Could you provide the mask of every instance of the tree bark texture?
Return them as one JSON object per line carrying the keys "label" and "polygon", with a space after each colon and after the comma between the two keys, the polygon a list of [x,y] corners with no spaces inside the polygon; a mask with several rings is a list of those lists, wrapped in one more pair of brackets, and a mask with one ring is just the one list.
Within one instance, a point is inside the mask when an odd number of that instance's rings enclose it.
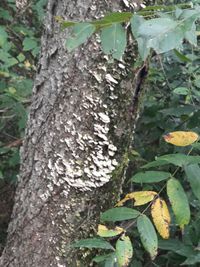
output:
{"label": "tree bark texture", "polygon": [[[21,168],[12,217],[8,230],[7,244],[0,261],[0,267],[57,267],[90,266],[86,264],[81,265],[77,251],[73,252],[69,247],[70,243],[94,231],[101,211],[113,205],[119,196],[127,162],[127,154],[130,148],[137,111],[135,97],[135,89],[131,64],[118,62],[110,63],[100,49],[98,38],[94,38],[70,54],[66,52],[65,42],[70,30],[61,31],[60,26],[55,20],[55,16],[60,16],[67,20],[86,21],[98,18],[109,11],[118,11],[122,9],[121,0],[49,0],[47,10],[47,17],[45,21],[45,28],[42,40],[41,56],[35,81],[33,96],[26,133],[21,154]],[[86,261],[86,253],[82,258],[82,262]]]}

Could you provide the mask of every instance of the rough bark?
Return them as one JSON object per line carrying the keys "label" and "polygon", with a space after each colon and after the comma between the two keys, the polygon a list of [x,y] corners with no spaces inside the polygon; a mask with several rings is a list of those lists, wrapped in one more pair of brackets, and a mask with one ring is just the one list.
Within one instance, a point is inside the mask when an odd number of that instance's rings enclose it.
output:
{"label": "rough bark", "polygon": [[54,16],[61,16],[67,20],[85,20],[97,18],[109,11],[117,11],[121,9],[120,0],[111,1],[97,0],[59,0],[49,0],[42,44],[41,57],[36,77],[31,108],[23,148],[21,152],[21,169],[12,217],[8,232],[7,244],[0,261],[2,267],[48,267],[81,266],[77,255],[69,249],[68,245],[75,240],[86,235],[95,229],[100,211],[110,206],[115,202],[119,195],[127,161],[127,154],[130,148],[137,111],[135,97],[135,89],[131,67],[127,64],[109,63],[99,48],[99,44],[95,38],[71,54],[66,52],[65,41],[69,31],[60,31],[60,25],[55,21]]}

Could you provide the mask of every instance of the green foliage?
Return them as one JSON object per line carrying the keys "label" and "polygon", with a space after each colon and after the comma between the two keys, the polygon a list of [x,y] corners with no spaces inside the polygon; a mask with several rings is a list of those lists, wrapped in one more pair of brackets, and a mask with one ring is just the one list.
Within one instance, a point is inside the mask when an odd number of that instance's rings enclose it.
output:
{"label": "green foliage", "polygon": [[[103,52],[112,55],[113,58],[121,60],[126,47],[126,33],[121,24],[130,21],[131,25],[132,33],[137,41],[139,54],[144,61],[150,53],[151,49],[158,53],[165,53],[171,50],[175,49],[178,56],[182,56],[177,49],[181,49],[183,41],[186,40],[191,44],[196,46],[197,44],[196,26],[195,22],[199,19],[200,9],[198,5],[192,8],[183,10],[177,7],[171,15],[157,12],[157,9],[155,8],[152,15],[159,17],[157,18],[151,18],[147,20],[138,14],[132,14],[129,12],[125,12],[119,13],[115,12],[107,15],[102,19],[94,22],[88,23],[65,22],[58,18],[62,24],[63,28],[71,26],[73,29],[73,36],[68,39],[66,43],[69,52],[83,43],[96,31],[101,30],[100,38]],[[170,11],[164,6],[160,6],[159,9]]]}
{"label": "green foliage", "polygon": [[10,1],[1,1],[0,14],[0,19],[1,23],[0,30],[0,56],[1,60],[0,65],[0,110],[1,114],[0,121],[0,136],[1,140],[0,145],[0,151],[1,159],[0,166],[1,178],[5,181],[9,181],[16,182],[16,176],[18,172],[19,164],[19,155],[18,148],[21,144],[26,123],[27,117],[27,108],[30,103],[30,98],[33,85],[33,78],[36,67],[35,65],[38,57],[39,49],[39,41],[41,25],[44,11],[43,7],[45,6],[46,0],[41,0],[39,1],[33,1],[32,5],[26,12],[21,14],[20,19],[17,14],[14,2]]}

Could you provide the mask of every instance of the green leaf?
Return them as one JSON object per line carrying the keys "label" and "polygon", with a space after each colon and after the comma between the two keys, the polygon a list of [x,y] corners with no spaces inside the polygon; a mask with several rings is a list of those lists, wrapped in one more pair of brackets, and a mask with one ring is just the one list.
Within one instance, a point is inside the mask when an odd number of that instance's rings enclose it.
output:
{"label": "green leaf", "polygon": [[95,31],[95,26],[89,23],[78,23],[74,26],[73,27],[73,32],[71,37],[67,39],[66,44],[66,46],[69,52],[70,52],[74,49],[82,44],[87,41],[87,40]]}
{"label": "green leaf", "polygon": [[146,59],[150,51],[150,48],[147,48],[147,44],[148,40],[144,38],[140,38],[138,33],[138,29],[145,21],[143,17],[142,16],[134,15],[133,16],[131,20],[131,28],[133,35],[136,39],[138,43],[138,50],[141,57],[144,61]]}
{"label": "green leaf", "polygon": [[187,31],[185,34],[185,39],[191,44],[195,46],[197,46],[197,37],[196,30],[190,30],[192,31]]}
{"label": "green leaf", "polygon": [[106,241],[102,239],[98,238],[91,238],[87,239],[83,239],[76,242],[70,245],[73,247],[76,248],[94,248],[109,249],[114,250],[114,248]]}
{"label": "green leaf", "polygon": [[147,168],[160,166],[168,164],[172,164],[176,166],[183,167],[183,166],[198,163],[200,163],[200,156],[192,156],[179,153],[175,154],[169,154],[161,156],[156,158],[156,160],[145,165],[140,168]]}
{"label": "green leaf", "polygon": [[143,266],[141,261],[134,259],[135,260],[131,261],[131,263],[130,267],[142,267]]}
{"label": "green leaf", "polygon": [[131,178],[130,181],[137,183],[150,183],[159,182],[166,179],[170,177],[172,175],[168,172],[156,171],[145,171],[147,172],[142,172],[138,173]]}
{"label": "green leaf", "polygon": [[0,169],[0,179],[4,179],[4,177],[2,171]]}
{"label": "green leaf", "polygon": [[195,253],[193,246],[182,244],[184,243],[176,239],[162,240],[164,239],[160,240],[159,239],[158,246],[159,248],[165,250],[169,250],[174,252],[182,256],[188,257],[189,256]]}
{"label": "green leaf", "polygon": [[114,253],[110,253],[108,254],[107,254],[99,256],[98,256],[95,257],[91,260],[97,263],[104,261],[108,261],[110,259],[116,260],[116,254]]}
{"label": "green leaf", "polygon": [[184,265],[182,266],[187,265],[185,266],[193,265],[199,263],[200,263],[200,252],[196,252],[196,254],[195,255],[191,255],[185,260],[187,261],[185,261],[180,265]]}
{"label": "green leaf", "polygon": [[101,30],[101,42],[103,51],[107,54],[111,54],[113,58],[120,60],[123,54],[126,47],[126,33],[124,29],[121,24],[117,23],[116,23],[112,25]]}
{"label": "green leaf", "polygon": [[158,158],[158,159],[167,161],[168,162],[177,166],[183,167],[182,166],[191,164],[198,163],[200,162],[200,156],[192,156],[178,153],[176,154],[169,154],[159,157]]}
{"label": "green leaf", "polygon": [[200,150],[200,143],[193,143],[191,146],[196,149],[199,150]]}
{"label": "green leaf", "polygon": [[175,215],[177,224],[179,225],[182,230],[186,224],[187,225],[189,223],[190,219],[190,209],[187,197],[182,186],[178,180],[174,178],[171,178],[167,183],[167,194],[169,198],[170,202],[172,206],[172,209]]}
{"label": "green leaf", "polygon": [[139,36],[138,30],[141,25],[145,22],[145,20],[142,16],[134,15],[133,14],[133,18],[132,16],[130,23],[131,21],[131,29],[134,37],[137,39]]}
{"label": "green leaf", "polygon": [[23,51],[29,51],[37,47],[37,43],[34,39],[27,37],[26,37],[23,42]]}
{"label": "green leaf", "polygon": [[47,0],[38,0],[34,6],[33,4],[33,9],[36,10],[37,14],[38,17],[40,21],[42,21],[45,15],[45,7],[47,3]]}
{"label": "green leaf", "polygon": [[101,220],[104,221],[113,221],[113,222],[117,221],[121,221],[135,218],[139,216],[140,212],[139,212],[136,210],[130,208],[124,207],[117,207],[108,210],[101,214]]}
{"label": "green leaf", "polygon": [[0,47],[2,47],[7,41],[8,35],[6,31],[5,32],[5,27],[1,26],[0,27]]}
{"label": "green leaf", "polygon": [[9,14],[8,10],[6,10],[2,8],[0,8],[0,18],[4,19],[5,20],[12,21],[13,19],[13,17]]}
{"label": "green leaf", "polygon": [[197,42],[196,27],[195,22],[199,17],[200,10],[198,6],[196,9],[191,10],[187,9],[183,11],[181,15],[182,23],[181,25],[184,30],[184,38],[190,43],[195,46],[197,46]]}
{"label": "green leaf", "polygon": [[154,19],[151,19],[141,24],[138,30],[138,37],[148,40],[147,45],[148,48],[152,48],[158,53],[163,53],[179,47],[182,42],[184,35],[184,31],[179,27],[178,23],[170,18],[158,18]]}
{"label": "green leaf", "polygon": [[183,105],[185,106],[181,106],[174,108],[170,108],[161,110],[160,112],[164,115],[171,116],[171,115],[176,117],[180,117],[182,115],[189,115],[193,112],[196,111],[196,107],[191,105]]}
{"label": "green leaf", "polygon": [[185,87],[178,87],[173,90],[173,91],[175,94],[182,95],[188,95],[189,93],[189,89]]}
{"label": "green leaf", "polygon": [[17,57],[17,58],[19,62],[23,62],[25,59],[25,58],[24,54],[20,53]]}
{"label": "green leaf", "polygon": [[179,51],[175,49],[174,50],[175,55],[179,58],[177,59],[181,60],[183,62],[191,62],[191,59],[190,59],[183,54]]}
{"label": "green leaf", "polygon": [[155,159],[157,160],[148,163],[140,167],[143,169],[143,168],[146,169],[150,168],[155,167],[161,166],[169,164],[167,161],[163,160],[159,160]]}
{"label": "green leaf", "polygon": [[199,88],[200,88],[200,80],[199,76],[197,76],[194,81],[195,86]]}
{"label": "green leaf", "polygon": [[116,254],[119,267],[126,267],[128,266],[131,259],[133,255],[133,251],[132,244],[129,237],[127,236],[122,236],[121,238],[117,240],[116,247]]}
{"label": "green leaf", "polygon": [[198,165],[199,164],[195,164],[193,165],[185,166],[184,169],[187,176],[187,178],[189,182],[193,192],[196,197],[200,200],[200,169]]}
{"label": "green leaf", "polygon": [[158,241],[157,237],[156,232],[153,225],[150,220],[147,216],[143,214],[144,215],[139,216],[137,220],[137,225],[138,231],[140,235],[141,241],[146,251],[148,251],[152,259],[153,260],[156,256],[157,255]]}

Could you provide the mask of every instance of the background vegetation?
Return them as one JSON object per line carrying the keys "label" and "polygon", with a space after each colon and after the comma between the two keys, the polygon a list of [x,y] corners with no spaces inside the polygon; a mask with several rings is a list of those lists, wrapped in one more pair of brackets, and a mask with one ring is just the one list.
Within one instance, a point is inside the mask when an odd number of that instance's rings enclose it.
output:
{"label": "background vegetation", "polygon": [[0,4],[0,204],[0,244],[2,249],[4,245],[7,226],[13,202],[13,195],[19,169],[19,148],[22,142],[27,118],[27,109],[30,104],[34,76],[40,48],[40,41],[42,21],[44,14],[44,7],[47,1],[46,0],[32,1],[26,10],[16,11],[15,0],[2,0]]}
{"label": "background vegetation", "polygon": [[[3,249],[6,235],[6,229],[13,201],[13,194],[19,168],[19,150],[23,137],[27,116],[27,109],[31,100],[31,93],[39,52],[41,28],[46,0],[32,1],[28,8],[20,12],[15,10],[15,0],[2,0],[0,6],[0,89],[0,216],[0,244]],[[195,47],[187,43],[183,43],[183,53],[171,51],[162,55],[153,55],[150,62],[148,77],[145,84],[145,92],[141,106],[141,112],[136,131],[133,151],[131,157],[130,167],[128,173],[130,177],[145,162],[154,160],[155,156],[178,152],[187,153],[189,148],[180,148],[169,145],[163,141],[162,135],[168,132],[180,130],[191,130],[200,134],[200,56],[199,45]],[[130,263],[130,267],[153,266],[166,266],[174,267],[179,266],[186,261],[185,266],[199,266],[200,256],[194,259],[191,248],[200,249],[200,204],[192,192],[182,172],[177,173],[181,179],[189,200],[192,214],[192,220],[183,233],[174,226],[171,230],[171,240],[159,243],[160,248],[158,257],[153,262],[141,246],[137,230],[131,229],[130,236],[134,238],[134,260]],[[134,191],[147,190],[153,190],[160,191],[162,184],[145,185],[125,183],[124,194]],[[104,267],[111,266],[108,261],[99,264]],[[177,4],[176,1],[165,1],[166,4]],[[194,150],[194,155],[199,153],[198,148]],[[166,169],[171,172],[174,167],[170,167]],[[200,31],[199,24],[197,30],[198,36]],[[157,4],[163,4],[164,1],[158,1]],[[194,0],[194,4],[199,2]],[[162,170],[166,170],[165,166]]]}

